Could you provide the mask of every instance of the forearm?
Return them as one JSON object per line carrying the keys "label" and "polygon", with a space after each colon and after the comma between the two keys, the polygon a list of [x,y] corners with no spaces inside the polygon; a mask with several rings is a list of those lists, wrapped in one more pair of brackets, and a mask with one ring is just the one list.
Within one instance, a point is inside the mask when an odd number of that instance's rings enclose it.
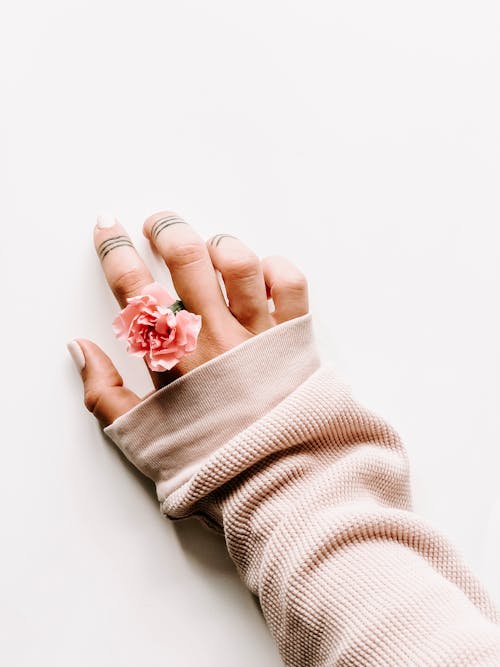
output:
{"label": "forearm", "polygon": [[479,584],[444,538],[410,511],[408,465],[398,434],[383,421],[357,404],[329,368],[320,368],[310,330],[310,318],[300,318],[252,340],[168,386],[106,430],[138,467],[155,480],[165,514],[174,520],[194,515],[225,534],[229,552],[247,586],[258,595],[267,621],[287,665],[378,664],[500,664],[500,634],[496,612]]}

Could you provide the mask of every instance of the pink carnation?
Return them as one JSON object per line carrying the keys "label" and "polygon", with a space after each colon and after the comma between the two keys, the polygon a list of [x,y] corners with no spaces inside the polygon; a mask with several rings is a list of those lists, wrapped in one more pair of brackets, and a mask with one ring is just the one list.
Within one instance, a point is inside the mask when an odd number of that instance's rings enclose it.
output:
{"label": "pink carnation", "polygon": [[127,299],[128,304],[113,321],[113,329],[118,339],[127,341],[127,351],[136,356],[143,357],[151,370],[160,372],[173,368],[185,354],[195,349],[199,332],[201,328],[201,316],[183,309],[174,313],[170,308],[176,300],[164,287],[155,282],[144,287],[138,296]]}

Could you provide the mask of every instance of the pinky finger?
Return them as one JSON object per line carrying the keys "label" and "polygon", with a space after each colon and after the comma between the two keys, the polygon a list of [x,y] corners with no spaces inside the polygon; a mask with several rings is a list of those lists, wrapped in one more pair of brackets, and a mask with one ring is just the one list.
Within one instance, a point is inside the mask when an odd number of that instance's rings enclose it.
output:
{"label": "pinky finger", "polygon": [[140,403],[141,399],[131,390],[123,386],[123,380],[110,359],[97,345],[88,340],[79,339],[72,341],[68,344],[68,349],[81,375],[84,388],[84,403],[88,410],[93,413],[103,427],[109,425],[116,419]]}
{"label": "pinky finger", "polygon": [[296,266],[284,257],[272,256],[262,260],[262,266],[268,294],[273,300],[275,309],[272,314],[276,323],[280,323],[304,315],[308,313],[308,290],[306,278]]}

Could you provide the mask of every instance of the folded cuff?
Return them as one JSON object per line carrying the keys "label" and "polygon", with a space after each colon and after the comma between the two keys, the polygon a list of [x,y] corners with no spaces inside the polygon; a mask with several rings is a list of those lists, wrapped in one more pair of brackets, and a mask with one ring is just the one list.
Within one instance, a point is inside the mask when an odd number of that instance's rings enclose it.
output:
{"label": "folded cuff", "polygon": [[103,430],[120,448],[136,467],[156,482],[158,497],[160,501],[191,477],[212,452],[268,412],[310,376],[320,365],[315,345],[310,313],[273,327],[198,367],[159,390],[146,397],[143,402],[114,421]]}

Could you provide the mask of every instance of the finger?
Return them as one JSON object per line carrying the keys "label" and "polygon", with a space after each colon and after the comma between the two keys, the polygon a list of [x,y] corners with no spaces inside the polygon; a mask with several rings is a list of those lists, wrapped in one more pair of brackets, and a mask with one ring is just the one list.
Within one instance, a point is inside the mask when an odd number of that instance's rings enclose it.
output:
{"label": "finger", "polygon": [[88,410],[93,413],[104,428],[116,419],[140,403],[141,399],[132,391],[123,386],[122,378],[109,358],[99,347],[92,342],[84,339],[77,339],[68,344],[68,349],[80,372],[84,386],[84,403]]}
{"label": "finger", "polygon": [[[112,216],[100,216],[94,229],[94,244],[107,281],[120,306],[124,307],[127,303],[127,298],[137,295],[143,287],[153,282],[154,278],[137,252],[124,227]],[[155,372],[148,368],[149,373],[156,388],[160,388],[174,379],[176,374],[170,372],[161,374]]]}
{"label": "finger", "polygon": [[132,242],[125,229],[114,217],[99,217],[94,232],[94,244],[108,283],[117,300],[122,307],[126,305],[128,297],[136,296],[143,287],[153,281],[153,277],[134,247]]}
{"label": "finger", "polygon": [[192,227],[176,214],[169,211],[162,211],[151,216],[145,221],[143,229],[145,235],[157,249],[168,266],[176,290],[188,310],[206,316],[208,321],[214,321],[229,314],[225,301],[223,296],[205,243]]}
{"label": "finger", "polygon": [[270,328],[273,323],[269,313],[266,289],[261,262],[257,256],[239,240],[233,236],[226,234],[219,234],[208,241],[207,246],[213,265],[222,275],[231,311],[241,324],[250,331],[255,334]]}
{"label": "finger", "polygon": [[274,256],[263,259],[262,265],[265,281],[275,307],[273,314],[275,321],[279,323],[308,313],[308,291],[306,278],[298,268],[288,260],[279,256]]}

